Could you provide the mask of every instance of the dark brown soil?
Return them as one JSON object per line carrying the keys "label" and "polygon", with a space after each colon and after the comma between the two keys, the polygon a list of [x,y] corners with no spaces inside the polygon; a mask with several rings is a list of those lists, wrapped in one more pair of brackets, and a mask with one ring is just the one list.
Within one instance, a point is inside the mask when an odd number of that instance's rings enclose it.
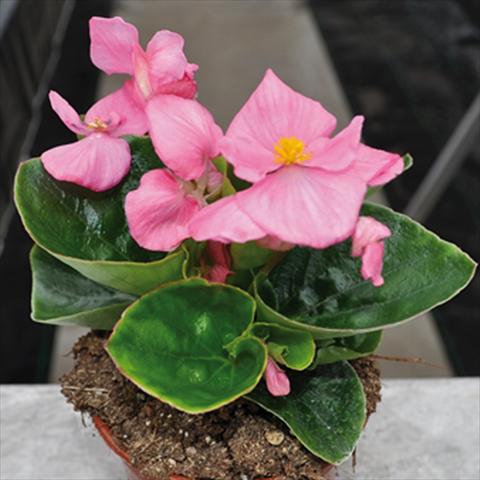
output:
{"label": "dark brown soil", "polygon": [[[273,477],[277,480],[321,480],[326,464],[305,450],[280,421],[249,402],[239,401],[216,411],[201,415],[189,415],[176,410],[145,394],[120,374],[103,348],[105,338],[91,333],[79,339],[73,350],[75,361],[74,369],[61,379],[63,393],[75,409],[99,417],[109,426],[116,441],[129,456],[133,465],[145,476],[157,479],[169,479],[170,475],[176,474],[197,479],[220,480]],[[368,402],[368,414],[372,413],[380,399],[379,372],[372,360],[364,359],[353,363],[365,386]]]}

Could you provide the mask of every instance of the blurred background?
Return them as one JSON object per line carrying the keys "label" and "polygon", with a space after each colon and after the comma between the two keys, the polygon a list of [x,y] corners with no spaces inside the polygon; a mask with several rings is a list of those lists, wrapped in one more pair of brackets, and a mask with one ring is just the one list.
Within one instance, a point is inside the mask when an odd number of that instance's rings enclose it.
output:
{"label": "blurred background", "polygon": [[[306,95],[318,99],[339,118],[339,127],[344,127],[354,113],[367,116],[364,137],[366,144],[400,153],[411,152],[415,166],[385,189],[377,200],[414,216],[443,238],[455,242],[478,262],[480,258],[480,96],[480,0],[34,0],[0,0],[0,383],[55,382],[70,365],[69,351],[76,338],[84,332],[78,328],[55,328],[30,321],[30,271],[27,256],[32,243],[23,230],[12,203],[12,181],[18,162],[74,138],[50,109],[45,97],[50,89],[58,90],[78,111],[86,111],[94,100],[122,85],[120,76],[108,77],[94,68],[89,59],[88,19],[92,16],[120,16],[137,26],[145,43],[158,29],[171,29],[185,36],[187,57],[198,65],[199,100],[212,111],[220,125],[225,128],[263,76],[266,67],[271,67],[291,86]],[[480,280],[478,274],[471,285],[451,302],[409,324],[386,332],[380,354],[421,358],[435,366],[398,362],[381,362],[384,377],[480,376]]]}

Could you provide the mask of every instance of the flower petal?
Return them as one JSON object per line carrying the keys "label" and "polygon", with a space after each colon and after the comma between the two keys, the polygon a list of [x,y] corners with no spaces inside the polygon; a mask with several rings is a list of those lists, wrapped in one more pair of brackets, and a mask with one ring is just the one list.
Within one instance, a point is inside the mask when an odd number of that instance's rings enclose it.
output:
{"label": "flower petal", "polygon": [[225,267],[230,268],[232,264],[231,256],[226,245],[220,242],[212,241],[208,241],[205,252],[212,263],[221,265]]}
{"label": "flower petal", "polygon": [[194,78],[194,73],[198,68],[198,66],[194,64],[188,64],[187,71],[183,77],[179,80],[168,83],[158,86],[155,93],[158,94],[169,94],[178,96],[183,98],[194,99],[197,93],[197,84]]}
{"label": "flower petal", "polygon": [[101,133],[94,133],[79,141],[51,149],[42,154],[41,159],[46,170],[57,180],[70,182],[98,192],[107,190],[117,185],[129,171],[131,162],[131,156],[128,143],[122,139],[117,139]]}
{"label": "flower petal", "polygon": [[357,157],[360,144],[362,127],[364,120],[364,116],[355,116],[348,126],[340,132],[332,139],[321,138],[306,146],[306,150],[312,153],[312,160],[306,161],[303,165],[307,167],[317,167],[333,172],[343,170],[351,165]]}
{"label": "flower petal", "polygon": [[132,60],[134,71],[134,89],[135,99],[141,108],[145,108],[147,100],[153,95],[153,91],[150,80],[148,60],[147,59],[146,54],[140,45],[136,45],[133,49],[132,54]]}
{"label": "flower petal", "polygon": [[49,93],[49,100],[52,108],[62,121],[69,129],[75,133],[83,135],[88,131],[77,112],[73,108],[67,101],[56,92],[52,90]]}
{"label": "flower petal", "polygon": [[251,182],[256,182],[261,180],[269,173],[279,169],[281,165],[275,162],[273,150],[269,150],[260,144],[247,138],[233,138],[226,136],[219,140],[219,148],[222,154],[230,163],[234,165],[234,172],[237,177]]}
{"label": "flower petal", "polygon": [[352,256],[360,256],[367,245],[380,241],[391,236],[391,232],[388,227],[372,217],[365,216],[361,216],[358,220],[352,239]]}
{"label": "flower petal", "polygon": [[201,207],[193,197],[185,195],[180,185],[172,174],[164,169],[156,169],[148,172],[142,177],[139,188],[126,194],[125,211],[131,235],[139,245],[149,250],[162,251],[170,251],[174,249],[185,239],[189,237],[188,228],[190,220]]}
{"label": "flower petal", "polygon": [[362,256],[361,276],[366,280],[370,280],[375,287],[380,287],[385,282],[382,276],[384,249],[384,242],[380,240],[380,242],[367,245]]}
{"label": "flower petal", "polygon": [[245,214],[269,234],[285,242],[316,248],[324,248],[344,240],[352,234],[366,190],[366,183],[349,170],[339,173],[333,173],[318,169],[292,165],[269,175],[262,181],[236,195],[236,201]]}
{"label": "flower petal", "polygon": [[209,241],[205,250],[205,254],[210,262],[211,266],[206,276],[209,281],[221,283],[225,283],[228,276],[234,274],[231,270],[232,262],[227,245],[219,242]]}
{"label": "flower petal", "polygon": [[120,17],[109,18],[97,17],[92,17],[89,22],[91,43],[90,48],[90,54],[92,62],[101,70],[108,74],[117,73],[127,73],[133,76],[134,70],[132,56],[134,46],[139,45],[139,38],[137,29],[132,25],[126,22]]}
{"label": "flower petal", "polygon": [[208,160],[218,155],[218,141],[222,135],[221,129],[216,125],[212,116],[204,107],[194,100],[190,100],[170,95],[161,95],[154,98],[148,103],[146,111],[150,124],[150,133],[156,152],[165,164],[178,175],[186,180],[198,179],[204,173]]}
{"label": "flower petal", "polygon": [[235,196],[229,196],[215,202],[202,209],[195,217],[190,224],[190,234],[196,241],[215,240],[224,243],[242,243],[264,237],[267,234],[261,229],[246,215],[239,209],[236,203]]}
{"label": "flower petal", "polygon": [[268,235],[258,240],[257,239],[257,244],[262,247],[265,248],[276,251],[283,252],[289,251],[295,247],[295,245],[281,240],[271,235]]}
{"label": "flower petal", "polygon": [[377,186],[386,184],[397,176],[402,173],[404,167],[403,163],[403,159],[400,155],[369,147],[365,145],[360,145],[358,152],[358,156],[355,162],[355,168],[360,176],[361,175],[370,186]]}
{"label": "flower petal", "polygon": [[145,113],[134,100],[133,81],[129,80],[119,89],[103,98],[93,105],[88,111],[85,116],[86,123],[93,121],[96,117],[101,119],[107,123],[111,122],[114,117],[118,118],[116,126],[113,124],[108,130],[109,134],[116,136],[129,135],[144,135],[148,130],[148,120]]}
{"label": "flower petal", "polygon": [[[335,117],[326,111],[321,104],[296,92],[285,84],[269,68],[263,80],[231,123],[226,135],[228,141],[220,147],[234,167],[236,175],[249,181],[256,181],[264,177],[266,173],[276,170],[278,166],[274,161],[274,147],[282,137],[290,137],[294,136],[306,144],[310,144],[319,137],[327,136],[334,130],[336,123]],[[247,142],[251,145],[248,150],[244,148]]]}
{"label": "flower petal", "polygon": [[267,366],[265,372],[265,377],[267,388],[272,396],[285,396],[289,394],[291,390],[290,383],[288,378],[284,371],[279,367],[271,357],[268,357]]}
{"label": "flower petal", "polygon": [[157,87],[176,80],[180,80],[184,76],[188,63],[186,57],[183,51],[184,43],[183,37],[177,33],[166,30],[161,30],[154,35],[147,46],[146,53],[149,65],[150,80],[155,91]]}

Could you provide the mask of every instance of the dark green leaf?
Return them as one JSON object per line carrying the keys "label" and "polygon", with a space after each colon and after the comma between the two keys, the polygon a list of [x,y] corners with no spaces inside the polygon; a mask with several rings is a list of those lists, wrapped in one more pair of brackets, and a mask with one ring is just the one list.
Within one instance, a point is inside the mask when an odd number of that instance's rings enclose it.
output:
{"label": "dark green leaf", "polygon": [[429,310],[453,297],[468,284],[474,274],[475,264],[469,257],[453,244],[443,241],[414,221],[385,207],[367,203],[362,210],[362,215],[369,215],[389,226],[393,235],[387,239],[383,273],[385,284],[378,289],[360,277],[360,261],[350,256],[351,245],[348,241],[324,250],[297,248],[289,252],[282,261],[271,273],[268,279],[262,283],[262,276],[257,279],[257,299],[260,321],[278,322],[290,327],[308,330],[317,338],[331,338],[378,330],[396,325]]}
{"label": "dark green leaf", "polygon": [[382,335],[382,330],[369,333],[359,334],[350,337],[346,337],[328,340],[326,340],[324,345],[319,345],[317,351],[314,362],[310,368],[314,368],[319,365],[334,363],[343,360],[351,360],[370,355],[378,348]]}
{"label": "dark green leaf", "polygon": [[253,401],[285,422],[303,445],[315,455],[332,464],[339,464],[350,456],[361,435],[366,419],[365,397],[362,385],[353,368],[346,361],[318,367],[314,370],[299,372],[289,372],[291,387],[291,392],[288,396],[280,397],[274,397],[270,395],[262,382],[247,398]]}
{"label": "dark green leaf", "polygon": [[44,169],[39,159],[30,160],[21,164],[15,180],[15,201],[26,230],[41,247],[84,275],[104,285],[132,294],[141,294],[167,281],[181,278],[185,252],[181,250],[167,256],[161,252],[151,252],[139,247],[130,235],[124,212],[124,198],[129,191],[136,188],[143,173],[154,168],[161,168],[162,164],[154,152],[150,140],[141,136],[129,139],[132,154],[132,168],[125,180],[116,188],[108,192],[96,193],[71,184],[54,180]]}
{"label": "dark green leaf", "polygon": [[403,156],[404,167],[403,172],[407,171],[408,170],[412,167],[414,162],[412,156],[408,153]]}
{"label": "dark green leaf", "polygon": [[30,256],[33,277],[32,292],[32,316],[33,320],[44,323],[63,325],[79,325],[97,329],[111,329],[119,318],[122,312],[136,298],[127,294],[112,290],[102,286],[83,276],[75,270],[55,258],[37,246],[33,246]]}

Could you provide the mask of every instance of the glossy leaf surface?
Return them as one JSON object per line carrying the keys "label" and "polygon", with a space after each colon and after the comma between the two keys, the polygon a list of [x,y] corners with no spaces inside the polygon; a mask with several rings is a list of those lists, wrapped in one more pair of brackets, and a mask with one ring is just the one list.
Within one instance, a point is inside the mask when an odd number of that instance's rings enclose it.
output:
{"label": "glossy leaf surface", "polygon": [[285,422],[303,445],[315,455],[330,463],[336,464],[340,463],[349,457],[353,451],[360,437],[366,418],[365,398],[362,385],[353,368],[346,362],[340,362],[330,365],[320,366],[315,369],[302,372],[288,372],[291,385],[291,392],[288,396],[280,397],[274,397],[269,394],[263,382],[252,392],[247,397]]}
{"label": "glossy leaf surface", "polygon": [[378,348],[382,335],[382,330],[360,334],[349,337],[325,340],[323,345],[318,345],[317,351],[315,356],[315,360],[310,368],[314,368],[319,365],[334,363],[343,360],[351,360],[370,355]]}
{"label": "glossy leaf surface", "polygon": [[303,370],[311,364],[315,355],[315,344],[312,335],[308,332],[295,329],[286,328],[282,326],[268,323],[254,323],[251,329],[252,334],[260,338],[266,343],[270,355],[279,363],[287,366],[288,368],[296,370]]}
{"label": "glossy leaf surface", "polygon": [[111,329],[119,318],[124,309],[135,300],[133,296],[109,289],[90,280],[35,245],[30,255],[33,280],[32,289],[32,319],[39,322],[60,325],[77,325],[97,329]]}
{"label": "glossy leaf surface", "polygon": [[181,270],[186,254],[181,250],[167,256],[161,252],[150,252],[137,245],[130,235],[124,212],[124,198],[129,191],[136,188],[143,173],[154,168],[160,168],[162,164],[154,152],[150,140],[143,137],[131,137],[129,141],[132,154],[132,168],[125,180],[117,187],[107,192],[96,193],[69,183],[56,181],[44,169],[39,159],[33,159],[21,164],[15,180],[15,201],[25,227],[35,242],[50,253],[88,277],[104,285],[132,294],[141,294],[156,287],[163,282],[181,278]]}
{"label": "glossy leaf surface", "polygon": [[450,299],[468,284],[475,270],[475,263],[455,245],[442,240],[414,221],[385,207],[367,203],[362,210],[362,215],[372,216],[389,227],[393,234],[386,241],[383,275],[386,283],[378,289],[360,277],[360,260],[350,257],[351,243],[348,241],[324,250],[297,248],[289,252],[263,283],[261,276],[257,280],[257,302],[261,321],[278,322],[290,327],[304,329],[311,332],[316,338],[330,338],[368,332],[394,326],[410,319]]}
{"label": "glossy leaf surface", "polygon": [[200,413],[215,409],[234,400],[253,389],[259,381],[266,366],[267,353],[264,343],[251,335],[245,334],[254,319],[255,303],[250,296],[237,288],[226,285],[209,283],[200,279],[190,279],[167,285],[142,297],[124,312],[108,343],[107,350],[121,371],[132,381],[149,394],[181,410],[191,413]]}

